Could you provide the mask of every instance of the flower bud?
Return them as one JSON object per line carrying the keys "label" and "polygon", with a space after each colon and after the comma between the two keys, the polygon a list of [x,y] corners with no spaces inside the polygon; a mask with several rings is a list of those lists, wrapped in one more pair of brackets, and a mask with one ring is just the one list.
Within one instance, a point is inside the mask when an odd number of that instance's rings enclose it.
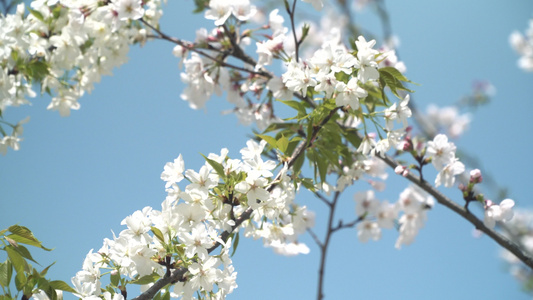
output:
{"label": "flower bud", "polygon": [[480,170],[479,169],[475,169],[470,171],[470,182],[473,183],[481,183],[482,181],[482,175]]}
{"label": "flower bud", "polygon": [[485,202],[485,210],[494,204],[490,199],[486,199]]}

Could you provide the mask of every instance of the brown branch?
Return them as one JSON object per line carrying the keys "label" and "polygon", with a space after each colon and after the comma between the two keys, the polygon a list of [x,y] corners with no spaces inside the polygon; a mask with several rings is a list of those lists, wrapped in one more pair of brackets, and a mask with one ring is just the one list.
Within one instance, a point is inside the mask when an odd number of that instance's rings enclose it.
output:
{"label": "brown branch", "polygon": [[[474,225],[476,229],[481,231],[487,235],[495,241],[501,246],[511,252],[525,264],[533,270],[533,259],[529,254],[525,252],[516,244],[493,229],[489,228],[478,218],[468,210],[458,204],[445,196],[432,186],[425,181],[421,181],[419,177],[409,172],[405,177],[431,195],[440,203],[453,211]],[[395,160],[385,154],[378,154],[377,156],[394,169],[399,165]]]}

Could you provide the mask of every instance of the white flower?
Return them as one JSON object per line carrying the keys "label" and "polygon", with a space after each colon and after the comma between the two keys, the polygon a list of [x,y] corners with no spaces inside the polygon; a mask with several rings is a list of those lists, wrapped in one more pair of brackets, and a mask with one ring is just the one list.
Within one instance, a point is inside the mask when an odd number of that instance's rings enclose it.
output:
{"label": "white flower", "polygon": [[376,213],[376,217],[377,219],[376,221],[380,228],[383,228],[390,229],[394,228],[396,218],[398,217],[398,209],[396,205],[392,204],[391,204],[387,201],[383,201],[380,205]]}
{"label": "white flower", "polygon": [[313,87],[318,83],[315,79],[311,77],[311,71],[308,65],[304,65],[304,64],[300,62],[298,63],[293,60],[287,65],[287,70],[282,76],[283,81],[286,87],[290,90],[294,92],[301,91],[302,95],[307,95],[307,87]]}
{"label": "white flower", "polygon": [[293,92],[287,88],[283,82],[282,78],[278,77],[273,77],[273,78],[269,80],[267,84],[267,88],[271,91],[272,91],[273,95],[276,99],[283,100],[291,100],[293,97]]}
{"label": "white flower", "polygon": [[357,41],[355,42],[357,49],[357,56],[358,60],[355,62],[354,66],[359,69],[357,77],[360,81],[364,83],[370,80],[375,80],[379,78],[378,66],[376,58],[380,52],[371,48],[376,44],[376,40],[372,40],[368,42],[366,40],[363,36],[359,36]]}
{"label": "white flower", "polygon": [[267,201],[270,196],[269,192],[263,188],[267,185],[268,181],[264,178],[255,178],[249,175],[248,175],[245,181],[240,182],[235,186],[235,190],[246,195],[248,199],[248,205],[254,210],[258,208],[263,205]]}
{"label": "white flower", "polygon": [[437,187],[441,185],[442,184],[446,187],[452,187],[455,181],[455,176],[460,174],[464,172],[465,171],[465,167],[463,163],[459,162],[458,159],[454,159],[454,160],[442,168],[442,169],[438,174],[435,180],[435,186]]}
{"label": "white flower", "polygon": [[214,243],[210,236],[214,233],[209,233],[204,224],[200,223],[193,227],[190,233],[177,233],[183,245],[185,245],[185,253],[187,257],[192,258],[197,254],[201,260],[205,260],[208,258],[208,254],[207,249],[211,247]]}
{"label": "white flower", "polygon": [[405,214],[401,217],[399,221],[400,227],[399,232],[400,234],[396,242],[395,247],[399,250],[403,244],[408,245],[412,243],[418,233],[419,229],[424,226],[424,222],[426,218],[425,211],[420,211],[419,213]]}
{"label": "white flower", "polygon": [[485,209],[484,222],[485,226],[490,228],[494,228],[496,221],[500,221],[505,222],[510,221],[513,217],[514,214],[512,208],[515,204],[513,200],[509,199],[504,199],[499,205],[493,204],[489,201]]}
{"label": "white flower", "polygon": [[361,222],[356,226],[358,233],[357,232],[358,237],[361,242],[366,243],[370,238],[376,241],[380,239],[381,237],[381,230],[377,223],[370,221],[366,220]]}
{"label": "white flower", "polygon": [[221,270],[216,269],[215,266],[218,261],[215,257],[210,257],[201,263],[194,263],[189,266],[188,270],[193,276],[190,282],[193,288],[196,289],[202,288],[206,291],[210,292],[213,288],[213,284],[221,279]]}
{"label": "white flower", "polygon": [[525,71],[533,72],[533,18],[529,22],[529,27],[526,31],[526,35],[525,36],[520,33],[516,31],[512,33],[509,40],[511,45],[517,53],[521,55],[517,65]]}
{"label": "white flower", "polygon": [[60,90],[58,95],[52,98],[52,102],[48,105],[47,109],[52,110],[58,110],[62,117],[69,116],[71,110],[77,110],[80,108],[80,104],[78,102],[78,98],[83,95],[72,90]]}
{"label": "white flower", "polygon": [[375,198],[374,190],[368,190],[363,192],[359,192],[355,194],[354,199],[356,203],[356,213],[359,217],[367,213],[370,214],[375,215],[378,210],[379,206],[379,200]]}
{"label": "white flower", "polygon": [[223,25],[232,13],[233,9],[232,5],[230,0],[210,0],[209,3],[209,9],[205,13],[205,19],[215,20],[215,25],[218,26]]}
{"label": "white flower", "polygon": [[257,61],[257,67],[264,65],[271,65],[273,56],[279,53],[283,48],[283,43],[285,39],[285,35],[278,35],[273,38],[260,43],[258,42],[256,43],[257,49],[256,53],[258,53],[259,57]]}
{"label": "white flower", "polygon": [[410,95],[406,95],[404,99],[400,102],[399,106],[395,103],[390,107],[385,110],[385,115],[386,125],[388,130],[393,130],[393,120],[400,121],[405,129],[408,125],[407,119],[411,117],[412,113],[408,105],[410,99]]}
{"label": "white flower", "polygon": [[165,164],[164,169],[164,170],[161,175],[161,179],[165,181],[166,181],[165,189],[169,187],[173,184],[179,182],[184,178],[183,174],[184,170],[184,162],[181,154],[180,153],[179,157],[174,160],[174,162],[169,162]]}
{"label": "white flower", "polygon": [[365,90],[358,85],[359,80],[356,78],[351,78],[346,85],[344,82],[338,82],[336,88],[337,92],[336,105],[339,106],[345,106],[349,105],[352,109],[357,110],[359,107],[359,99],[365,98],[368,95],[366,90]]}
{"label": "white flower", "polygon": [[0,141],[0,153],[4,156],[7,152],[8,147],[11,147],[14,151],[18,151],[20,148],[19,142],[22,140],[16,136],[4,136]]}
{"label": "white flower", "polygon": [[398,202],[399,209],[408,214],[416,213],[421,211],[427,206],[432,206],[434,200],[422,189],[415,185],[410,185],[400,194]]}
{"label": "white flower", "polygon": [[288,28],[283,26],[284,20],[282,16],[277,13],[279,13],[279,9],[274,9],[269,15],[269,25],[272,32],[272,36],[275,37],[279,35],[283,35],[288,32]]}
{"label": "white flower", "polygon": [[432,162],[435,168],[440,171],[447,165],[451,164],[455,159],[455,155],[456,147],[453,142],[448,142],[448,137],[443,134],[438,134],[433,140],[428,142],[426,153],[433,157]]}
{"label": "white flower", "polygon": [[114,0],[113,3],[113,7],[117,13],[120,20],[130,20],[128,19],[135,20],[140,19],[144,14],[144,10],[142,6],[142,0]]}

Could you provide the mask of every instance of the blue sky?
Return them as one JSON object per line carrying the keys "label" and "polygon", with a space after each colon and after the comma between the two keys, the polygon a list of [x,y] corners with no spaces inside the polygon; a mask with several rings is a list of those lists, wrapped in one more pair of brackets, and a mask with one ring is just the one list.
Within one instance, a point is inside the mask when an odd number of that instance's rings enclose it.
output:
{"label": "blue sky", "polygon": [[[197,169],[204,163],[200,153],[218,152],[225,146],[235,158],[251,133],[250,129],[240,125],[234,115],[222,115],[221,111],[231,107],[224,99],[211,98],[204,110],[192,110],[178,97],[185,86],[180,82],[178,62],[171,52],[173,45],[156,40],[142,48],[131,48],[129,63],[117,69],[112,77],[105,77],[92,93],[81,99],[82,108],[64,119],[56,112],[45,111],[50,99],[44,97],[35,99],[32,106],[9,109],[4,113],[10,120],[19,120],[29,115],[32,119],[26,126],[21,150],[0,158],[0,228],[17,223],[28,227],[48,246],[56,249],[50,253],[33,252],[43,265],[58,261],[49,273],[52,278],[67,281],[79,270],[87,251],[101,247],[103,239],[121,231],[120,220],[147,205],[158,209],[165,196],[164,182],[159,179],[165,163],[183,154],[186,168]],[[473,80],[488,80],[496,87],[497,93],[489,104],[475,111],[469,131],[455,143],[483,162],[483,170],[495,177],[500,185],[508,187],[510,194],[520,208],[533,208],[530,192],[531,151],[533,76],[516,67],[517,56],[507,42],[512,30],[524,31],[533,15],[533,1],[388,1],[393,31],[401,39],[400,54],[408,69],[407,76],[416,82],[414,98],[420,108],[425,108],[430,102],[448,106],[469,93]],[[325,288],[326,299],[473,299],[528,299],[498,257],[500,248],[487,237],[473,238],[470,224],[440,205],[436,205],[414,244],[397,251],[394,247],[397,232],[386,232],[381,242],[358,243],[355,230],[345,230],[334,236],[328,258]],[[318,249],[307,235],[303,239],[311,247],[311,254],[288,258],[277,256],[258,241],[242,239],[234,259],[239,287],[230,299],[316,299]],[[169,1],[162,22],[162,29],[179,38],[193,39],[195,29],[201,26],[212,28],[212,22],[204,21],[201,15],[192,15],[192,1]],[[344,194],[339,216],[351,221],[354,214],[353,193],[368,186],[360,183]],[[318,213],[316,232],[323,233],[320,228],[325,222],[324,208],[319,201],[304,193],[297,200]],[[398,179],[390,181],[386,192],[376,194],[379,198],[395,201],[408,182]],[[380,34],[381,28],[370,8],[356,15],[363,26]],[[460,200],[457,190],[445,190],[448,196]]]}

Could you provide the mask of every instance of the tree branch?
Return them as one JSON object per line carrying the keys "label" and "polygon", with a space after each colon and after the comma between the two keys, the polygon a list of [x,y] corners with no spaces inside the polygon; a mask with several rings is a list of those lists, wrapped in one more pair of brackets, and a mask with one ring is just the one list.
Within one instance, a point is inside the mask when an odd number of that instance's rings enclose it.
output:
{"label": "tree branch", "polygon": [[[533,258],[525,252],[517,245],[507,238],[496,231],[484,225],[483,221],[482,221],[469,211],[455,202],[445,196],[432,186],[425,181],[421,181],[419,177],[409,172],[405,177],[412,182],[430,194],[440,203],[453,211],[474,225],[476,229],[481,231],[489,236],[501,246],[512,253],[526,265],[533,269]],[[394,169],[399,165],[395,160],[385,154],[378,154],[377,156]]]}

